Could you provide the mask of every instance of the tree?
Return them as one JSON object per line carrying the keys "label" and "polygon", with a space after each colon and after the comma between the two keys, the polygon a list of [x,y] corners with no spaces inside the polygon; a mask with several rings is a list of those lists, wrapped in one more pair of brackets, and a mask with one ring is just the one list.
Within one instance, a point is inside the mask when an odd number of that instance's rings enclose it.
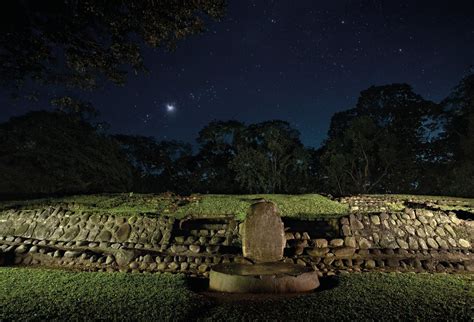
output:
{"label": "tree", "polygon": [[[332,148],[326,150],[324,160],[331,185],[339,193],[360,193],[372,191],[392,193],[399,192],[416,192],[420,190],[423,177],[423,168],[433,157],[430,147],[434,135],[438,130],[438,119],[441,114],[441,106],[426,100],[414,93],[410,86],[405,84],[393,84],[384,86],[374,86],[362,92],[355,108],[335,114],[331,122],[328,139],[326,144]],[[365,154],[369,151],[375,155],[367,155],[365,162],[369,169],[365,169],[355,176],[353,170],[348,171],[347,167],[354,169],[352,157],[358,157],[359,153]],[[384,157],[385,153],[393,158],[390,163],[389,170],[378,180],[379,169],[369,167],[378,166],[373,161]],[[372,142],[373,138],[390,144],[384,154],[380,154],[384,147],[376,142]],[[350,182],[341,178],[343,170],[350,178]],[[391,136],[390,142],[386,140],[387,134]],[[341,151],[349,146],[349,152]],[[346,187],[340,186],[343,181]]]}
{"label": "tree", "polygon": [[244,190],[252,193],[303,192],[304,188],[303,179],[307,178],[308,170],[309,156],[307,151],[302,144],[299,138],[299,132],[291,127],[287,122],[276,120],[254,124],[247,127],[242,133],[237,144],[237,153],[234,159],[231,161],[230,166],[236,173],[236,179]]}
{"label": "tree", "polygon": [[98,133],[92,125],[79,119],[73,115],[60,112],[52,112],[38,111],[14,118],[7,122],[0,125],[0,195],[30,195],[59,193],[110,192],[126,191],[131,187],[132,179],[131,168],[116,144],[108,138]]}
{"label": "tree", "polygon": [[383,179],[386,178],[393,169],[396,162],[396,138],[385,129],[376,125],[374,121],[368,116],[362,116],[352,120],[347,129],[339,136],[328,142],[321,161],[326,165],[330,187],[340,195],[352,193],[369,193],[376,189],[381,190],[380,186]]}
{"label": "tree", "polygon": [[196,186],[193,182],[194,173],[193,169],[194,163],[191,146],[182,142],[176,141],[164,141],[158,142],[152,137],[117,135],[113,138],[118,141],[121,147],[135,171],[134,190],[144,192],[155,192],[172,191],[180,193],[191,193]]}
{"label": "tree", "polygon": [[234,159],[237,153],[237,142],[245,128],[243,123],[235,121],[213,121],[202,129],[199,133],[197,141],[200,146],[199,152],[196,158],[198,176],[200,181],[199,190],[203,192],[226,193],[235,193],[239,190],[235,171],[229,166],[230,162]]}
{"label": "tree", "polygon": [[123,84],[129,71],[139,72],[145,70],[142,53],[142,44],[155,48],[161,46],[173,48],[180,39],[203,31],[205,15],[217,19],[222,16],[224,9],[224,0],[145,0],[141,1],[127,0],[106,0],[102,1],[82,0],[56,0],[46,1],[24,0],[20,1],[10,0],[3,4],[0,14],[0,82],[5,86],[18,88],[26,81],[33,81],[42,84],[57,84],[86,89],[96,88],[104,78],[117,84]]}
{"label": "tree", "polygon": [[443,143],[446,147],[445,162],[442,170],[444,174],[442,182],[443,190],[446,193],[469,197],[474,196],[474,74],[472,73],[462,79],[460,83],[455,87],[453,91],[442,103],[447,115],[447,119],[446,130]]}

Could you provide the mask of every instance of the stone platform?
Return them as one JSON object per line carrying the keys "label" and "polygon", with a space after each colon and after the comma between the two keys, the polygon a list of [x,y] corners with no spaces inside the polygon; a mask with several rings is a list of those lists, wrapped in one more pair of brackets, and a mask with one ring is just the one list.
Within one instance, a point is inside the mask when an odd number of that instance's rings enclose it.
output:
{"label": "stone platform", "polygon": [[310,268],[297,265],[280,262],[273,262],[269,263],[261,263],[252,265],[232,263],[230,264],[220,264],[213,267],[210,274],[210,290],[213,291],[235,293],[284,293],[307,292],[311,291],[319,286],[319,282],[317,272]]}

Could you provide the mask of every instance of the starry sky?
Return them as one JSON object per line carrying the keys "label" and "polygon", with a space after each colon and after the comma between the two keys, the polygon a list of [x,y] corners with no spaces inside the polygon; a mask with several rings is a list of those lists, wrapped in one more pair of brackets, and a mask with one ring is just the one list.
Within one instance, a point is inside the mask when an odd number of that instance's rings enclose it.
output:
{"label": "starry sky", "polygon": [[[255,1],[229,0],[226,15],[222,21],[209,23],[209,32],[182,40],[174,52],[145,49],[145,62],[149,70],[149,74],[131,75],[125,87],[109,85],[99,91],[80,93],[83,99],[91,102],[101,112],[101,119],[109,123],[111,133],[153,136],[160,140],[175,139],[193,143],[200,129],[212,120],[236,120],[251,123],[274,119],[284,119],[300,131],[303,144],[318,147],[325,139],[331,117],[335,112],[354,107],[361,90],[371,86],[402,82],[412,85],[416,93],[437,102],[444,98],[474,64],[474,0],[433,1],[393,0],[275,1],[261,0]],[[2,93],[0,104],[4,107],[0,117],[0,122],[8,120],[11,116],[24,114],[28,110],[45,108],[45,104],[12,102]]]}

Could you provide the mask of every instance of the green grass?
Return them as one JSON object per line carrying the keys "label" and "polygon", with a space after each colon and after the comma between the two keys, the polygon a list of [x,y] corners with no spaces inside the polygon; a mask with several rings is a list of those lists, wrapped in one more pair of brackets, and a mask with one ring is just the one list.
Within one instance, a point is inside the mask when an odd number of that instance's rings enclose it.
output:
{"label": "green grass", "polygon": [[187,289],[185,277],[178,275],[164,274],[160,275],[142,274],[70,272],[66,271],[17,268],[0,268],[0,321],[19,320],[88,320],[92,319],[125,320],[187,320],[187,315],[199,310],[207,303],[204,299]]}
{"label": "green grass", "polygon": [[279,195],[275,194],[247,195],[193,195],[189,197],[182,197],[170,195],[142,194],[105,194],[101,195],[80,195],[54,199],[53,198],[22,201],[9,201],[0,203],[0,211],[12,208],[34,209],[59,204],[63,204],[77,211],[98,211],[112,213],[154,213],[182,218],[188,216],[211,216],[233,215],[240,219],[244,218],[249,207],[257,198],[264,198],[276,202],[283,216],[307,218],[329,217],[347,214],[348,207],[317,194],[297,195]]}
{"label": "green grass", "polygon": [[254,301],[242,299],[238,302],[214,302],[188,289],[185,277],[180,275],[158,274],[102,273],[86,273],[24,268],[2,268],[0,270],[0,320],[93,320],[97,319],[144,320],[192,320],[201,319],[233,321],[238,320],[398,320],[472,320],[474,297],[474,277],[469,275],[411,274],[394,274],[371,273],[344,275],[339,278],[338,285],[309,294],[289,297]]}
{"label": "green grass", "polygon": [[409,200],[414,200],[420,202],[432,201],[436,202],[439,207],[443,210],[448,211],[453,210],[474,211],[474,198],[466,198],[443,196],[417,195],[396,194],[388,195],[379,194],[377,195],[367,195],[370,196],[384,198],[391,198],[396,200],[389,203],[393,208],[403,208],[403,202]]}

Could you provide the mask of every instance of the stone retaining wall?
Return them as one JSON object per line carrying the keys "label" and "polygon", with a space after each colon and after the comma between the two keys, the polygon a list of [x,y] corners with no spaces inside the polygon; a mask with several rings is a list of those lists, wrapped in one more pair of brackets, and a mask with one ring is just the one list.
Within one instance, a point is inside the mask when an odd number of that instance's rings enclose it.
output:
{"label": "stone retaining wall", "polygon": [[[8,211],[0,214],[0,261],[5,265],[13,264],[50,266],[86,270],[117,271],[181,272],[194,276],[208,276],[211,265],[226,262],[247,262],[242,256],[238,222],[231,217],[188,219],[179,220],[153,214],[121,215],[77,213],[60,207],[37,210]],[[472,221],[459,219],[456,214],[430,210],[406,208],[403,212],[365,214],[357,213],[337,219],[314,221],[301,221],[285,218],[286,236],[285,261],[312,267],[324,275],[347,272],[372,270],[470,272],[474,270],[472,248],[474,240],[474,225]]]}

